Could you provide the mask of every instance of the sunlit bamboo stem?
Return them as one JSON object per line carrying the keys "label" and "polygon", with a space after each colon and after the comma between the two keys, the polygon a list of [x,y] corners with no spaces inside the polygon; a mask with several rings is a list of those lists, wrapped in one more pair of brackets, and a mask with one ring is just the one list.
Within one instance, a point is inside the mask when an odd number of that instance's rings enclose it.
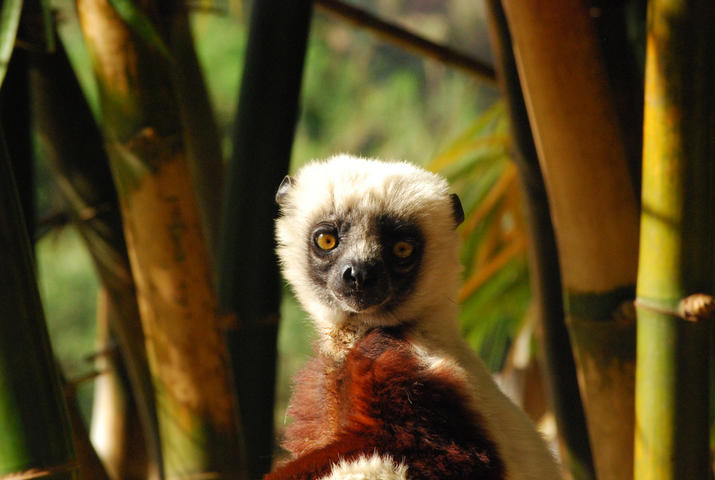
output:
{"label": "sunlit bamboo stem", "polygon": [[503,0],[522,88],[547,193],[557,243],[567,322],[576,362],[597,477],[601,480],[629,480],[632,476],[633,398],[635,361],[635,318],[630,307],[634,296],[638,250],[638,206],[629,172],[623,137],[599,42],[588,6],[579,0]]}
{"label": "sunlit bamboo stem", "polygon": [[710,0],[655,0],[649,5],[645,95],[643,180],[640,252],[637,292],[638,333],[637,344],[635,464],[635,480],[705,479],[710,476],[709,447],[709,353],[713,284],[715,276],[715,254],[713,248],[715,233],[715,178],[713,129],[715,116],[712,109],[715,98],[715,63],[712,56],[715,39],[710,26],[715,16]]}
{"label": "sunlit bamboo stem", "polygon": [[487,0],[490,34],[500,86],[505,97],[508,109],[515,152],[514,157],[525,199],[525,214],[527,227],[531,285],[534,297],[535,313],[541,324],[541,336],[542,354],[547,392],[555,418],[558,431],[562,468],[575,480],[595,480],[595,474],[592,454],[581,397],[577,380],[577,373],[568,333],[565,322],[558,254],[552,221],[549,211],[549,203],[523,95],[513,51],[513,46],[501,0]]}
{"label": "sunlit bamboo stem", "polygon": [[[137,295],[155,392],[166,479],[193,478],[233,479],[242,477],[244,465],[237,416],[234,410],[228,356],[220,328],[215,287],[208,246],[203,233],[200,211],[187,159],[189,146],[177,96],[184,91],[176,86],[173,61],[180,61],[180,55],[169,60],[156,45],[150,45],[118,15],[112,4],[105,0],[81,0],[77,2],[80,22],[98,83],[102,108],[104,136],[119,197],[132,272],[137,288]],[[186,15],[182,3],[162,4],[162,15],[149,15],[160,33],[168,37],[173,15]],[[158,12],[158,4],[144,5],[147,12]],[[188,33],[187,29],[178,28],[170,34]]]}

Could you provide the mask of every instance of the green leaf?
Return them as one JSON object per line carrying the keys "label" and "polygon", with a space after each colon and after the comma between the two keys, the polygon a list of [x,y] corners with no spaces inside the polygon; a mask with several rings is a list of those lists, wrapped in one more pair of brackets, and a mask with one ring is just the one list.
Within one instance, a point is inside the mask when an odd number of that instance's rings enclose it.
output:
{"label": "green leaf", "polygon": [[502,366],[510,344],[515,337],[523,321],[531,296],[527,270],[524,260],[515,259],[510,262],[463,303],[460,318],[462,330],[469,344],[480,354],[492,371],[498,371]]}
{"label": "green leaf", "polygon": [[122,19],[131,29],[137,35],[167,58],[172,58],[165,43],[146,14],[140,9],[134,1],[130,0],[108,0],[117,13]]}
{"label": "green leaf", "polygon": [[470,151],[473,147],[476,138],[477,145],[488,139],[489,127],[493,125],[495,121],[504,114],[504,106],[503,102],[495,102],[492,106],[475,119],[472,123],[458,138],[454,140],[446,150],[430,161],[427,168],[436,171],[441,171],[448,167],[461,158],[465,153]]}
{"label": "green leaf", "polygon": [[[459,194],[467,219],[483,205],[493,187],[505,173],[511,159],[509,155],[510,142],[506,115],[503,101],[497,101],[479,116],[429,164],[429,168],[438,171],[450,181],[453,191]],[[510,345],[524,319],[531,295],[528,277],[528,270],[524,255],[520,254],[503,265],[463,301],[460,320],[467,341],[478,352],[492,371],[498,371],[502,367]],[[495,252],[507,245],[502,232],[503,207],[501,200],[493,203],[477,225],[464,233],[462,256],[466,278],[475,270],[475,259],[484,246],[496,238],[498,243],[493,246]]]}
{"label": "green leaf", "polygon": [[54,468],[60,470],[51,477],[58,480],[76,480],[76,458],[72,442],[69,420],[50,344],[36,281],[30,245],[3,135],[0,128],[0,270],[4,273],[0,277],[0,478],[18,478],[17,473],[34,469]]}
{"label": "green leaf", "polygon": [[3,0],[0,12],[0,85],[2,85],[14,47],[22,9],[23,0]]}

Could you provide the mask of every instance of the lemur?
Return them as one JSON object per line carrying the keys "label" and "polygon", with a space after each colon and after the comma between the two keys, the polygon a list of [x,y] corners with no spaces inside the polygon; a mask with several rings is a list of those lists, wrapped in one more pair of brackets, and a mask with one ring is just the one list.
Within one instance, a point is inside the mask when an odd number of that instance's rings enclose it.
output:
{"label": "lemur", "polygon": [[458,196],[449,193],[447,182],[437,175],[405,162],[385,162],[342,155],[304,166],[295,178],[286,177],[275,194],[281,213],[276,222],[277,250],[284,276],[315,325],[318,336],[316,357],[298,374],[288,413],[295,419],[287,428],[284,446],[293,459],[266,476],[266,480],[294,479],[355,480],[481,479],[500,480],[548,480],[560,478],[559,467],[527,416],[500,391],[484,364],[461,337],[458,330],[456,293],[460,282],[459,239],[457,227],[465,218]]}

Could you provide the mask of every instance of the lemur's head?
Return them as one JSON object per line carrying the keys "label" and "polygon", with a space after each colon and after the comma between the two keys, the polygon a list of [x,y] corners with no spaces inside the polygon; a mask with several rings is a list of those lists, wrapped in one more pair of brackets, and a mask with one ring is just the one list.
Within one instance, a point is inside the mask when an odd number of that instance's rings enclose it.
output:
{"label": "lemur's head", "polygon": [[284,274],[305,309],[310,313],[319,329],[329,329],[351,322],[366,326],[391,326],[445,313],[445,307],[454,308],[461,267],[458,260],[459,240],[456,228],[464,217],[458,197],[448,194],[448,184],[441,177],[408,163],[390,163],[342,155],[304,166],[294,178],[286,177],[275,195],[282,211],[276,225],[278,250]]}

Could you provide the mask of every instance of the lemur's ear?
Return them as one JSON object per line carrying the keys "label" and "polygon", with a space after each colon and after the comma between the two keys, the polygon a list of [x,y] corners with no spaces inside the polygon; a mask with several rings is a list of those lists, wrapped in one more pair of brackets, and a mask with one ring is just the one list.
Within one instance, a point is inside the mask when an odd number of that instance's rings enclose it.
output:
{"label": "lemur's ear", "polygon": [[275,196],[275,200],[277,204],[282,205],[282,203],[285,199],[286,194],[289,192],[295,183],[295,180],[289,176],[285,176],[278,188]]}
{"label": "lemur's ear", "polygon": [[460,200],[457,194],[450,194],[450,199],[452,204],[453,212],[454,219],[456,223],[455,227],[460,225],[464,220],[464,211]]}

